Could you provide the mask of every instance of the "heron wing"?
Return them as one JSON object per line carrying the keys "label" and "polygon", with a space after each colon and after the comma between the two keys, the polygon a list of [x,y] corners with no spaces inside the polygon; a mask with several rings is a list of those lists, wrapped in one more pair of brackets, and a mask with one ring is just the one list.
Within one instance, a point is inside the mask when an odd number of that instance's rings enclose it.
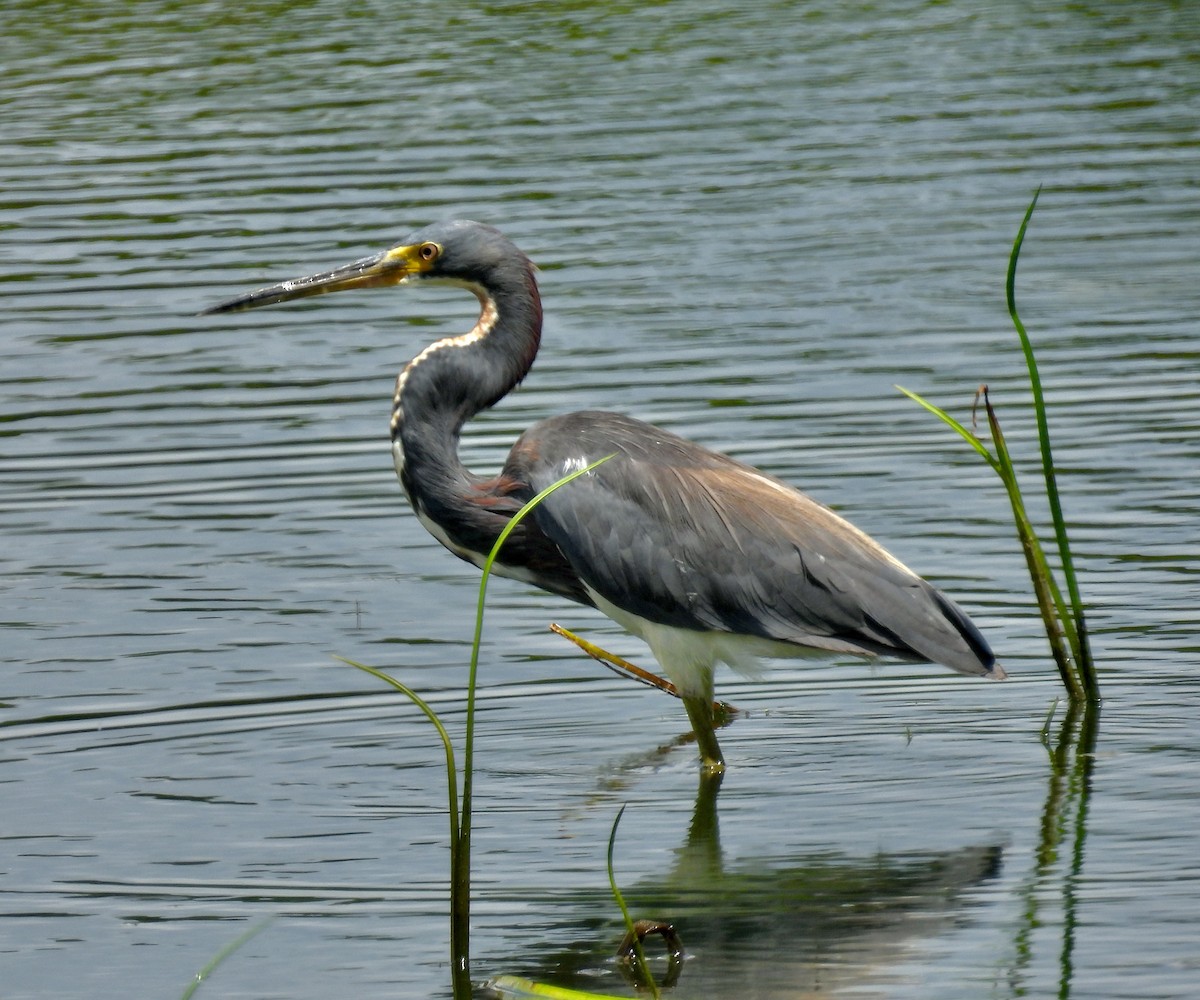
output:
{"label": "heron wing", "polygon": [[607,601],[648,621],[689,629],[729,632],[815,648],[860,653],[883,653],[939,662],[965,673],[988,674],[995,660],[978,630],[955,604],[834,512],[779,480],[653,426],[613,413],[583,412],[552,419],[530,429],[513,450],[508,473],[529,483],[533,493],[608,453],[618,456],[549,496],[532,514],[539,528],[558,545],[582,581]]}

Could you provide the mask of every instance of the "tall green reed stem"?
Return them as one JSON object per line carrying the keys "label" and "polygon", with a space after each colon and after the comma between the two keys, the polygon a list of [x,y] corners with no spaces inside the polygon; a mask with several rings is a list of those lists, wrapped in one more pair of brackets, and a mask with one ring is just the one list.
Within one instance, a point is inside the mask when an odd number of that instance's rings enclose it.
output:
{"label": "tall green reed stem", "polygon": [[1067,693],[1072,701],[1100,702],[1100,692],[1088,637],[1084,609],[1079,590],[1058,491],[1041,380],[1030,338],[1017,312],[1015,290],[1017,264],[1026,233],[1040,194],[1039,188],[1025,214],[1010,255],[1006,284],[1007,309],[1018,333],[1029,374],[1038,431],[1043,475],[1063,575],[1066,581],[1070,604],[1064,599],[1027,512],[1013,463],[997,416],[991,404],[986,385],[977,394],[983,398],[995,454],[972,432],[943,410],[901,386],[897,388],[958,432],[993,469],[1005,486],[1048,640]]}
{"label": "tall green reed stem", "polygon": [[1070,642],[1080,681],[1087,701],[1100,702],[1099,685],[1091,652],[1085,614],[1075,571],[1057,484],[1045,403],[1037,364],[1031,341],[1017,311],[1015,289],[1017,265],[1027,229],[1041,192],[1040,186],[1035,193],[1023,219],[1014,243],[1006,279],[1006,301],[1010,317],[1019,336],[1029,375],[1034,404],[1047,500],[1051,515],[1063,574],[1071,601],[1072,615],[1063,617],[1073,626]]}
{"label": "tall green reed stem", "polygon": [[479,588],[469,669],[460,800],[457,768],[451,739],[435,711],[407,685],[374,668],[340,657],[343,661],[389,684],[410,699],[429,719],[437,730],[444,746],[448,779],[451,867],[450,892],[450,942],[452,987],[455,1000],[470,1000],[472,989],[470,975],[470,870],[476,688],[487,587],[493,566],[505,542],[519,523],[551,493],[614,457],[608,455],[564,477],[536,495],[515,514],[500,533],[485,562]]}

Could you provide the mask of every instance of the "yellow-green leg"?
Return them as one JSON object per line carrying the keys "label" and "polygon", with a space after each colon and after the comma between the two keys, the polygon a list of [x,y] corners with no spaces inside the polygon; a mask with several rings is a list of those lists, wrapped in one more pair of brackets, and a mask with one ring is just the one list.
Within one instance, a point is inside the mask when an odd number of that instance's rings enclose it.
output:
{"label": "yellow-green leg", "polygon": [[681,697],[692,725],[701,759],[701,773],[705,776],[713,776],[722,774],[726,768],[715,732],[712,696],[692,696],[682,695]]}

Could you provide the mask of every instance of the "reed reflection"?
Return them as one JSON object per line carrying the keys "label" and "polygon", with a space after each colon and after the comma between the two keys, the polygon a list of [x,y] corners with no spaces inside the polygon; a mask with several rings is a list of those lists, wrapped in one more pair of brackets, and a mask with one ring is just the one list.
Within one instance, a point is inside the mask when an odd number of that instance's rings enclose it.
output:
{"label": "reed reflection", "polygon": [[1071,995],[1077,922],[1077,887],[1082,874],[1101,704],[1070,702],[1058,729],[1054,743],[1050,741],[1051,719],[1042,735],[1048,753],[1049,773],[1047,794],[1040,821],[1040,833],[1031,873],[1022,886],[1022,920],[1014,940],[1014,954],[1009,974],[1009,986],[1013,997],[1027,994],[1032,967],[1039,946],[1037,929],[1054,925],[1052,909],[1057,899],[1060,910],[1059,975],[1058,997],[1067,998]]}

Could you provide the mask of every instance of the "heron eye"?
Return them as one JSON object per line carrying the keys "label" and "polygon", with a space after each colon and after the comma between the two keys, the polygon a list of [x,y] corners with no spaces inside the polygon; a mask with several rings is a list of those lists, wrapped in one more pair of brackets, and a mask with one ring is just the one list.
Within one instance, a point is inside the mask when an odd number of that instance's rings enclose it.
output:
{"label": "heron eye", "polygon": [[430,263],[437,259],[440,253],[440,249],[437,244],[430,242],[421,245],[418,250],[419,257],[424,261]]}

